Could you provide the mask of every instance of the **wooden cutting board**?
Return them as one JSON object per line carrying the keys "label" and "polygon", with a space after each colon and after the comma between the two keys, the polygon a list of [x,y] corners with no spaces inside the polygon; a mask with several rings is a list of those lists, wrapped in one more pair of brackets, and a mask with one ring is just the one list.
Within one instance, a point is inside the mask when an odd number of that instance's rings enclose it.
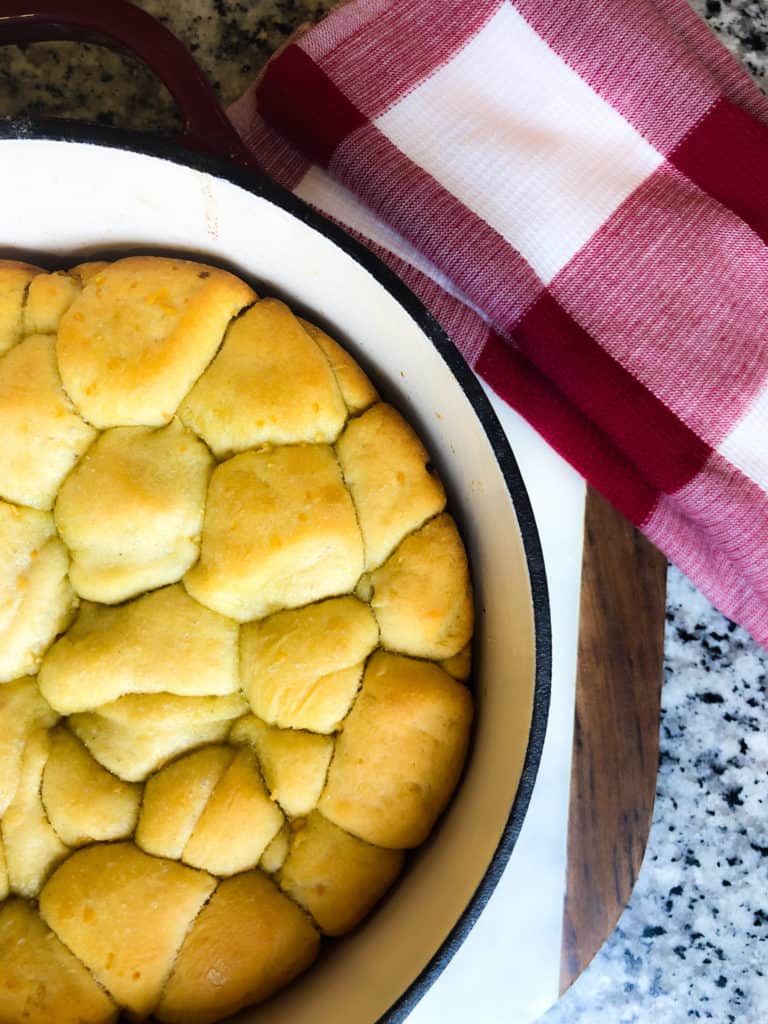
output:
{"label": "wooden cutting board", "polygon": [[586,503],[566,883],[561,972],[561,992],[565,991],[586,967],[614,927],[631,894],[647,842],[655,794],[659,755],[660,696],[663,664],[666,581],[666,558],[595,492],[588,488]]}

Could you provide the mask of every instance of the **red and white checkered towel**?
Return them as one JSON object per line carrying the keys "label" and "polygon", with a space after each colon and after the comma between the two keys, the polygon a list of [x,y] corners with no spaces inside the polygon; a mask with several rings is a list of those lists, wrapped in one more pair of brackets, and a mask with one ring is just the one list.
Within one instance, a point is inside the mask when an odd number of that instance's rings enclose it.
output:
{"label": "red and white checkered towel", "polygon": [[258,161],[273,177],[356,234],[400,274],[439,320],[475,371],[690,576],[720,609],[768,642],[768,101],[683,0],[353,0],[273,58],[262,80],[233,106],[229,114]]}

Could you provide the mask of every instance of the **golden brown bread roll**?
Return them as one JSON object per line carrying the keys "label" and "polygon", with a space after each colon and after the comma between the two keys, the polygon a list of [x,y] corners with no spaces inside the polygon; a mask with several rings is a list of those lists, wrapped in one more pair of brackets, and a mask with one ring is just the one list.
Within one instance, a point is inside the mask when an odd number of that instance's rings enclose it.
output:
{"label": "golden brown bread roll", "polygon": [[186,697],[162,694],[132,694],[101,706],[94,711],[71,715],[68,720],[69,727],[86,746],[99,763],[124,780],[133,781],[143,780],[174,757],[186,751],[225,739],[233,721],[247,710],[247,705],[240,693],[217,697]]}
{"label": "golden brown bread roll", "polygon": [[153,855],[176,858],[219,875],[228,875],[255,867],[283,826],[283,816],[266,791],[256,762],[250,751],[236,751],[228,746],[210,746],[189,754],[166,766],[150,779],[147,785],[136,837],[137,844]]}
{"label": "golden brown bread roll", "polygon": [[259,867],[270,875],[276,872],[282,867],[288,854],[291,841],[291,831],[286,822],[265,849],[259,862]]}
{"label": "golden brown bread roll", "polygon": [[10,501],[44,510],[51,508],[58,488],[96,436],[95,430],[80,417],[62,388],[55,356],[55,342],[52,336],[30,335],[0,359],[0,428],[4,441],[4,456],[0,464],[0,495]]}
{"label": "golden brown bread roll", "polygon": [[234,751],[228,746],[211,745],[190,753],[165,766],[147,781],[136,834],[136,843],[149,854],[179,860],[211,795],[234,757]]}
{"label": "golden brown bread roll", "polygon": [[20,899],[13,899],[0,906],[0,1020],[5,1024],[102,1024],[114,1024],[119,1010],[84,966],[59,940],[42,921],[31,905]]}
{"label": "golden brown bread roll", "polygon": [[284,819],[279,807],[271,799],[264,785],[257,761],[250,750],[242,749],[237,751],[215,786],[183,850],[181,859],[188,864],[205,869],[221,876],[227,876],[255,867],[270,843],[281,829]]}
{"label": "golden brown bread roll", "polygon": [[[160,770],[147,781],[135,839],[137,844],[148,853],[173,859],[182,859],[186,848],[213,794],[235,757],[235,751],[228,745],[211,745],[183,756]],[[287,854],[287,833],[282,825],[266,845],[257,860],[269,871],[278,870]],[[266,811],[267,832],[271,832],[270,821],[274,820],[274,814],[264,803],[261,790],[257,788],[257,810]],[[232,793],[231,777],[225,791]],[[198,854],[201,845],[198,832]]]}
{"label": "golden brown bread roll", "polygon": [[237,646],[238,634],[236,624],[192,600],[180,585],[173,585],[150,593],[117,607],[85,603],[81,606],[77,619],[67,633],[53,645],[43,660],[38,678],[41,691],[52,707],[63,713],[79,712],[114,700],[126,694],[167,693],[183,696],[209,696],[235,693],[238,688]]}
{"label": "golden brown bread roll", "polygon": [[50,707],[40,694],[36,681],[28,677],[0,685],[0,770],[0,820],[15,794],[20,776],[22,758],[27,741],[31,733],[39,728],[47,729],[52,727],[60,717]]}
{"label": "golden brown bread roll", "polygon": [[78,595],[88,600],[112,604],[180,579],[197,559],[207,487],[213,461],[205,445],[175,419],[164,428],[120,427],[103,432],[62,485],[55,506],[56,526],[71,555],[70,578]]}
{"label": "golden brown bread roll", "polygon": [[467,750],[473,703],[467,689],[434,664],[379,651],[372,657],[365,672],[362,689],[338,739],[325,790],[317,807],[321,813],[337,825],[370,843],[389,848],[412,848],[424,841],[454,789]]}
{"label": "golden brown bread roll", "polygon": [[77,296],[80,290],[80,279],[61,270],[50,274],[39,274],[29,282],[23,314],[23,333],[27,335],[36,334],[52,334],[57,331],[61,318]]}
{"label": "golden brown bread roll", "polygon": [[242,627],[240,653],[241,685],[256,715],[265,721],[285,728],[306,729],[326,734],[337,728],[347,713],[360,681],[365,660],[378,642],[378,627],[369,607],[352,595],[319,602],[299,609],[280,612],[263,621],[250,623]]}
{"label": "golden brown bread roll", "polygon": [[316,811],[295,832],[288,856],[280,871],[280,885],[293,899],[307,910],[325,934],[340,935],[350,931],[370,910],[390,887],[403,867],[404,851],[376,847],[344,831]]}
{"label": "golden brown bread roll", "polygon": [[195,922],[185,940],[156,1012],[158,1019],[169,1024],[209,1024],[233,1013],[243,1006],[266,998],[291,980],[313,962],[318,949],[318,936],[307,917],[260,872],[253,871],[222,882]]}
{"label": "golden brown bread roll", "polygon": [[383,565],[370,575],[373,592],[371,604],[380,628],[383,646],[412,656],[440,660],[456,656],[469,641],[473,628],[473,611],[466,553],[452,518],[445,513],[408,536]]}
{"label": "golden brown bread roll", "polygon": [[55,871],[40,893],[39,904],[41,917],[63,943],[78,957],[114,1000],[140,1018],[148,1015],[157,1003],[188,930],[217,885],[214,877],[175,862],[148,856],[129,843],[95,845],[75,852]]}
{"label": "golden brown bread roll", "polygon": [[440,666],[450,675],[459,680],[465,681],[470,677],[472,664],[471,646],[468,642],[458,653],[439,662]]}
{"label": "golden brown bread roll", "polygon": [[136,824],[142,794],[139,786],[122,781],[104,769],[66,728],[60,726],[50,734],[51,745],[42,775],[41,798],[46,815],[58,837],[71,848],[95,841],[107,841],[128,838],[132,835]]}
{"label": "golden brown bread roll", "polygon": [[206,442],[217,457],[267,444],[281,445],[300,442],[331,443],[336,439],[346,420],[347,410],[333,372],[325,356],[285,304],[273,299],[265,299],[256,303],[230,326],[220,351],[182,404],[179,414]]}
{"label": "golden brown bread roll", "polygon": [[189,594],[205,605],[241,622],[260,618],[282,608],[301,606],[328,596],[352,591],[363,569],[362,543],[354,510],[331,447],[301,444],[239,454],[216,468],[210,484],[203,531],[200,560],[183,579]]}
{"label": "golden brown bread roll", "polygon": [[10,884],[6,860],[4,844],[2,836],[2,831],[0,828],[0,901],[5,900],[10,892]]}
{"label": "golden brown bread roll", "polygon": [[102,261],[97,260],[93,261],[88,261],[79,264],[69,269],[68,273],[79,281],[83,285],[91,278],[105,270],[110,264],[106,261]]}
{"label": "golden brown bread roll", "polygon": [[20,895],[34,898],[52,868],[68,854],[68,849],[55,832],[46,814],[41,795],[42,776],[51,746],[50,736],[45,729],[37,728],[29,735],[23,752],[18,782],[14,796],[4,814],[1,826],[10,890]]}
{"label": "golden brown bread roll", "polygon": [[23,312],[27,289],[30,282],[37,274],[42,273],[40,269],[31,265],[11,260],[0,260],[0,354],[4,353],[20,340],[23,333]]}
{"label": "golden brown bread roll", "polygon": [[269,726],[252,714],[237,721],[230,734],[230,741],[237,744],[246,743],[254,749],[271,796],[290,817],[306,816],[316,805],[324,785],[333,750],[333,741],[330,737],[296,729],[281,729]]}
{"label": "golden brown bread roll", "polygon": [[302,318],[298,318],[300,324],[323,352],[333,371],[346,406],[351,413],[361,412],[376,401],[378,397],[373,385],[356,361],[332,338],[318,327]]}
{"label": "golden brown bread roll", "polygon": [[472,708],[468,690],[472,605],[466,559],[426,449],[400,414],[380,401],[368,376],[337,341],[275,299],[259,300],[248,285],[222,270],[178,259],[135,257],[50,272],[0,260],[0,427],[6,442],[0,481],[0,771],[0,1024],[39,1020],[101,1024],[123,1018],[206,1024],[275,992],[315,959],[320,937],[351,930],[385,894],[450,797],[464,759]]}
{"label": "golden brown bread roll", "polygon": [[68,576],[68,556],[65,547],[56,535],[52,515],[13,505],[0,500],[0,564],[4,567],[0,579],[0,682],[36,672],[44,652],[54,638],[71,620],[76,601]]}
{"label": "golden brown bread roll", "polygon": [[445,507],[445,494],[441,482],[428,470],[429,456],[413,430],[391,406],[379,403],[357,418],[351,420],[337,444],[337,452],[346,483],[353,497],[364,542],[366,570],[380,565],[405,536]]}
{"label": "golden brown bread roll", "polygon": [[161,426],[170,421],[187,392],[215,355],[229,320],[256,297],[246,284],[225,271],[181,260],[132,256],[108,265],[87,279],[82,291],[60,320],[56,351],[64,388],[86,421],[101,429],[123,425]]}
{"label": "golden brown bread roll", "polygon": [[102,718],[124,728],[129,732],[137,733],[144,728],[178,734],[182,734],[187,728],[225,721],[228,732],[232,720],[248,712],[248,705],[241,692],[221,696],[181,696],[168,693],[143,693],[129,694],[109,703],[100,705],[95,712]]}

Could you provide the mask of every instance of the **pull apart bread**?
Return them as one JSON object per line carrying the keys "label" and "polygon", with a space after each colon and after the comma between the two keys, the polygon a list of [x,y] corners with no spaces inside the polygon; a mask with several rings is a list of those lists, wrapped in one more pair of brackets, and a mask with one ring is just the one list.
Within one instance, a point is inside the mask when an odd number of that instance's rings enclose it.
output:
{"label": "pull apart bread", "polygon": [[0,552],[0,1020],[5,1024],[105,1024],[120,1017],[192,1024],[216,1021],[279,990],[314,961],[322,936],[342,935],[362,920],[398,876],[407,850],[423,843],[452,794],[465,758],[473,705],[467,687],[473,606],[465,551],[426,451],[398,411],[382,401],[350,355],[325,333],[221,269],[174,259],[138,257],[51,273],[20,263],[0,261]]}

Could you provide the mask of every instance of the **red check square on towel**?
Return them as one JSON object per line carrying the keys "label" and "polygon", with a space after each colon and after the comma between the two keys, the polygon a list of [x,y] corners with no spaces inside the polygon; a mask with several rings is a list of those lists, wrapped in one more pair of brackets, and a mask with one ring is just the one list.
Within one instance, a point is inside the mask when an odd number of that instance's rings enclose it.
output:
{"label": "red check square on towel", "polygon": [[275,57],[260,80],[229,112],[258,163],[274,178],[351,232],[388,263],[422,299],[478,374],[689,575],[721,610],[768,643],[768,100],[683,0],[409,0],[352,0]]}

